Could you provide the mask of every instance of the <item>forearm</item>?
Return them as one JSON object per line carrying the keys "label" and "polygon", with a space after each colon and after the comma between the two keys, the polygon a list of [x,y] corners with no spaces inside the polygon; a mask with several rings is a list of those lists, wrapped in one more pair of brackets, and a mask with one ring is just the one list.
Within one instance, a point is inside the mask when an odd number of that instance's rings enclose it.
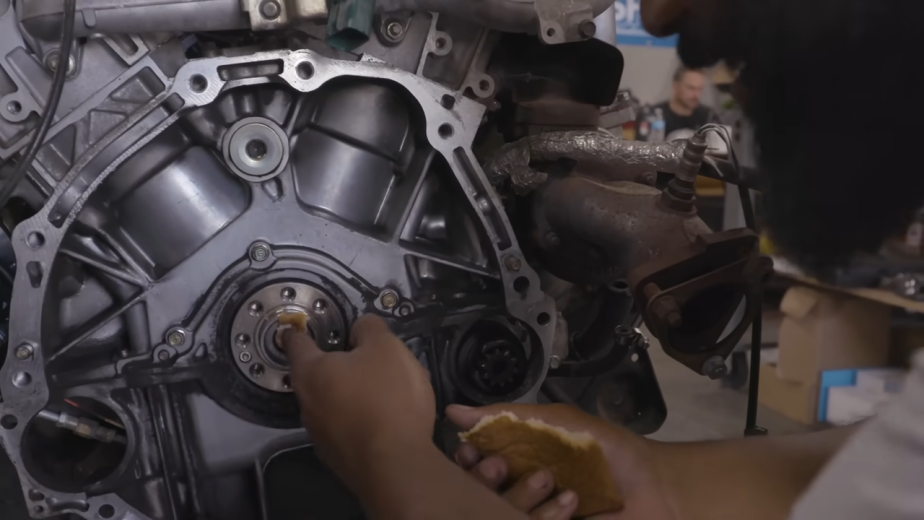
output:
{"label": "forearm", "polygon": [[480,484],[441,454],[429,441],[400,447],[392,445],[378,449],[376,453],[367,457],[367,465],[351,486],[358,495],[369,517],[374,520],[389,519],[414,520],[418,519],[465,520],[520,520],[525,518],[508,505],[499,497]]}
{"label": "forearm", "polygon": [[652,447],[658,472],[674,502],[674,507],[682,520],[738,520],[745,517],[751,520],[782,520],[787,518],[794,503],[825,464],[858,428],[852,426],[808,434],[696,443],[656,443]]}

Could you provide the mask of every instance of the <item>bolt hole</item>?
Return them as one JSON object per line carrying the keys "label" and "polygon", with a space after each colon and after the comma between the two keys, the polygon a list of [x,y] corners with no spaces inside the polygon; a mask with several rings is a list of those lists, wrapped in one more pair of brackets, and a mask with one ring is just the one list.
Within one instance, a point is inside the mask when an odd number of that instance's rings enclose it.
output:
{"label": "bolt hole", "polygon": [[549,37],[554,37],[556,33],[556,31],[554,28],[550,27],[546,30],[546,35]]}
{"label": "bolt hole", "polygon": [[637,353],[633,353],[630,358],[632,362],[638,362],[639,358],[639,356]]}
{"label": "bolt hole", "polygon": [[479,88],[482,92],[487,92],[489,91],[491,86],[490,82],[486,79],[481,79],[478,84]]}
{"label": "bolt hole", "polygon": [[620,279],[612,282],[611,286],[613,290],[622,292],[629,289],[629,285],[626,280]]}
{"label": "bolt hole", "polygon": [[33,510],[36,514],[40,514],[44,513],[44,507],[40,505],[38,505],[34,507]]}
{"label": "bolt hole", "polygon": [[454,130],[452,126],[448,123],[444,123],[439,127],[438,132],[439,136],[444,139],[447,139],[453,136]]}
{"label": "bolt hole", "polygon": [[548,325],[550,323],[551,319],[550,315],[547,313],[543,312],[537,315],[537,323],[542,326]]}
{"label": "bolt hole", "polygon": [[261,378],[265,371],[264,365],[258,363],[250,366],[250,373],[253,378]]}
{"label": "bolt hole", "polygon": [[528,292],[530,285],[529,279],[521,276],[515,279],[513,284],[514,290],[522,294]]}
{"label": "bolt hole", "polygon": [[314,72],[314,68],[312,64],[307,61],[303,61],[296,66],[296,72],[299,78],[303,80],[308,80],[313,76]]}
{"label": "bolt hole", "polygon": [[19,114],[22,110],[22,106],[20,102],[14,100],[9,102],[7,106],[8,112],[14,115]]}
{"label": "bolt hole", "polygon": [[289,389],[291,388],[291,381],[290,376],[287,374],[283,376],[282,381],[284,388]]}
{"label": "bolt hole", "polygon": [[99,516],[106,519],[111,518],[115,515],[115,509],[112,505],[107,504],[100,506],[98,512]]}
{"label": "bolt hole", "polygon": [[45,239],[42,233],[36,232],[32,232],[28,234],[26,239],[27,245],[33,249],[38,249],[42,247],[45,243]]}
{"label": "bolt hole", "polygon": [[447,42],[445,38],[441,37],[440,37],[435,40],[435,47],[440,50],[444,49],[447,45]]}
{"label": "bolt hole", "polygon": [[35,501],[36,502],[44,500],[45,498],[44,494],[39,491],[34,489],[30,489],[28,492],[28,497],[31,501]]}
{"label": "bolt hole", "polygon": [[258,161],[263,159],[267,153],[267,146],[265,142],[259,139],[252,139],[245,146],[245,154],[252,159]]}
{"label": "bolt hole", "polygon": [[207,89],[208,85],[208,80],[203,76],[199,74],[195,74],[190,77],[188,82],[190,89],[194,92],[199,93],[203,92]]}
{"label": "bolt hole", "polygon": [[32,378],[30,374],[26,372],[18,372],[12,377],[12,382],[15,386],[19,388],[23,388],[30,385],[32,381]]}
{"label": "bolt hole", "polygon": [[0,420],[0,425],[3,429],[10,430],[15,429],[18,425],[18,420],[15,416],[11,415],[4,415]]}
{"label": "bolt hole", "polygon": [[441,104],[444,109],[450,110],[454,107],[455,103],[455,98],[452,96],[447,94],[442,96],[441,100]]}

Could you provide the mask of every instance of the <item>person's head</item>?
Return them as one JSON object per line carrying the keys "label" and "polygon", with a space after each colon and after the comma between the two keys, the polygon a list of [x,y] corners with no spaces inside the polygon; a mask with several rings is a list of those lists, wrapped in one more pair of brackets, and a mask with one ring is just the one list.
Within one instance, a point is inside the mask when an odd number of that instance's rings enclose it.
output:
{"label": "person's head", "polygon": [[[920,101],[920,89],[924,82],[924,67],[915,65],[924,50],[924,36],[917,25],[924,16],[924,1],[911,0],[707,0],[689,4],[676,0],[676,10],[652,11],[663,3],[642,3],[642,15],[648,29],[658,35],[680,29],[679,54],[688,66],[708,66],[721,59],[741,67],[739,82],[745,94],[742,104],[755,127],[761,174],[765,177],[765,212],[770,235],[780,250],[809,268],[824,269],[845,261],[854,252],[876,250],[887,236],[901,231],[924,201],[924,170],[921,147],[924,106]],[[687,9],[682,18],[675,19],[672,13]]]}
{"label": "person's head", "polygon": [[705,77],[702,71],[681,66],[675,72],[673,76],[672,91],[672,100],[687,110],[692,111],[698,107],[705,83]]}

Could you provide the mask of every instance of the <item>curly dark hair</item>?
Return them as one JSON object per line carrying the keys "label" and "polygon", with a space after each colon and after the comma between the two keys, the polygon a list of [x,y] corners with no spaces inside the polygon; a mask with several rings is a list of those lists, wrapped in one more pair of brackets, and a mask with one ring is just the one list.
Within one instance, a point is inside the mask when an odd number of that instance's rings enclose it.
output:
{"label": "curly dark hair", "polygon": [[761,174],[765,176],[765,221],[776,244],[786,255],[815,271],[841,264],[857,251],[875,251],[888,235],[901,231],[924,201],[924,72],[924,34],[920,27],[924,14],[924,2],[917,0],[704,0],[682,25],[678,51],[686,66],[707,67],[720,59],[742,66],[739,79],[745,111],[755,126]]}

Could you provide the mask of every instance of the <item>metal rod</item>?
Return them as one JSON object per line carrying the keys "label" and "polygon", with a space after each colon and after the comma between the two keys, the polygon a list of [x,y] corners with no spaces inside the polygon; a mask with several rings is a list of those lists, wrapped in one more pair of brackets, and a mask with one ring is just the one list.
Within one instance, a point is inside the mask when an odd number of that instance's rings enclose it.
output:
{"label": "metal rod", "polygon": [[62,248],[60,251],[67,256],[74,259],[91,266],[106,274],[118,279],[139,287],[144,287],[147,285],[145,281],[136,277],[131,273],[125,270],[119,269],[116,264],[82,253],[69,249]]}
{"label": "metal rod", "polygon": [[130,308],[145,298],[147,294],[147,290],[140,293],[130,300],[117,308],[100,315],[99,322],[95,324],[84,332],[57,350],[48,358],[47,363],[51,363],[62,356],[75,346],[89,337],[112,320],[123,314]]}

